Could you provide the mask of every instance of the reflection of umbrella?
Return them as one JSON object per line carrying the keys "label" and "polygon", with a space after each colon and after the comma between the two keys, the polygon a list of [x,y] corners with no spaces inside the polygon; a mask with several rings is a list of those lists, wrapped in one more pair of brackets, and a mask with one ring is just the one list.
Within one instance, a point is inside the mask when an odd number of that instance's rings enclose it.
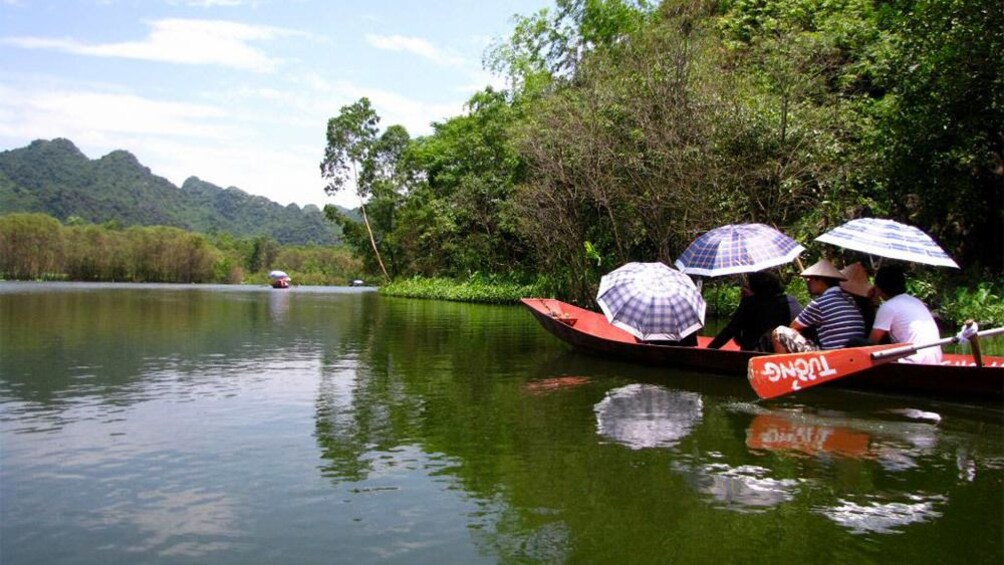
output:
{"label": "reflection of umbrella", "polygon": [[629,263],[602,277],[597,297],[597,301],[609,321],[616,326],[643,340],[680,340],[700,329],[704,323],[706,305],[698,289],[688,276],[662,263]]}
{"label": "reflection of umbrella", "polygon": [[702,417],[703,402],[699,394],[691,392],[677,391],[654,385],[632,384],[608,392],[605,398],[594,406],[597,422],[597,432],[604,437],[633,449],[660,447],[670,447],[689,434]]}
{"label": "reflection of umbrella", "polygon": [[918,228],[886,219],[862,218],[849,221],[817,237],[816,241],[826,243],[876,256],[932,265],[958,268],[957,263],[949,257],[945,251],[934,242],[932,238]]}
{"label": "reflection of umbrella", "polygon": [[867,501],[863,504],[841,499],[838,506],[821,508],[817,510],[835,522],[849,529],[855,534],[876,533],[884,534],[901,532],[902,528],[911,524],[928,522],[939,518],[944,514],[937,508],[946,506],[947,498],[941,495],[908,494],[906,502],[891,502]]}
{"label": "reflection of umbrella", "polygon": [[274,270],[269,273],[269,277],[272,279],[276,279],[289,278],[287,274],[283,271],[278,270]]}
{"label": "reflection of umbrella", "polygon": [[672,464],[673,469],[683,474],[695,489],[711,497],[715,503],[739,512],[755,512],[778,505],[793,498],[798,481],[791,479],[775,479],[768,476],[769,470],[763,467],[748,465],[733,467],[725,463],[708,463],[702,464],[677,461]]}
{"label": "reflection of umbrella", "polygon": [[762,224],[738,224],[724,226],[710,230],[699,237],[687,247],[674,264],[684,273],[711,277],[757,271],[791,262],[803,251],[804,247],[788,236],[769,226]]}

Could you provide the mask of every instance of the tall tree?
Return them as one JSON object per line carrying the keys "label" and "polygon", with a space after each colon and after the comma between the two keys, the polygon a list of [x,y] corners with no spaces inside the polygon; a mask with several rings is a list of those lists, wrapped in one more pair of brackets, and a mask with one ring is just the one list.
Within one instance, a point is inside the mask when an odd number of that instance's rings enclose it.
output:
{"label": "tall tree", "polygon": [[390,276],[384,264],[368,218],[366,207],[366,198],[372,193],[372,187],[362,177],[362,170],[373,157],[377,136],[379,117],[372,108],[368,98],[364,97],[353,104],[342,107],[338,116],[329,119],[327,126],[327,143],[324,159],[320,165],[322,176],[329,181],[325,189],[327,194],[332,195],[351,186],[359,197],[362,216],[376,260],[385,278],[389,280]]}

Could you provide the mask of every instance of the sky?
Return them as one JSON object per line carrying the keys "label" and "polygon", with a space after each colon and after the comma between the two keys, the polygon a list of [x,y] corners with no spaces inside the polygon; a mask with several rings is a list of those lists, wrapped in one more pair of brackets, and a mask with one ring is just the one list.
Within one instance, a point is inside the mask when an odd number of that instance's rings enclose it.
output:
{"label": "sky", "polygon": [[549,0],[0,0],[0,152],[26,146],[35,139],[68,138],[92,160],[118,149],[129,151],[144,165],[179,187],[191,175],[224,188],[233,186],[282,204],[359,206],[359,200],[350,190],[328,198],[318,167],[324,153],[326,121],[362,97],[368,97],[381,120],[380,127],[402,124],[413,138],[432,133],[431,124],[462,114],[466,100],[487,86],[505,87],[504,80],[483,69],[482,58],[491,41],[508,38],[513,26],[513,14],[529,15],[554,4]]}

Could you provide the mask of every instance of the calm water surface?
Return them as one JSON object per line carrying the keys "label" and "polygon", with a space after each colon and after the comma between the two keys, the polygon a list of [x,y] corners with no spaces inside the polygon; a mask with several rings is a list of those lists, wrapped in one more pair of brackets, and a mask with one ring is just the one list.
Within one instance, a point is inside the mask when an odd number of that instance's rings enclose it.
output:
{"label": "calm water surface", "polygon": [[211,563],[994,563],[1004,563],[1004,429],[1000,407],[977,407],[822,389],[768,403],[759,403],[744,380],[608,362],[571,352],[520,309],[385,298],[365,289],[261,288],[0,283],[0,564]]}

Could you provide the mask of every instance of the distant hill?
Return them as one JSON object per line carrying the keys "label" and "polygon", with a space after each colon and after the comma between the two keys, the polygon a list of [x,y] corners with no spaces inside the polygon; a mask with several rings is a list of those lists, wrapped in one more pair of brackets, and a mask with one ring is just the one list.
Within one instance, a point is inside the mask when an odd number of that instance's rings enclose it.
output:
{"label": "distant hill", "polygon": [[72,215],[94,223],[116,221],[122,225],[166,225],[203,233],[226,232],[238,237],[266,235],[283,244],[336,244],[341,234],[338,226],[326,220],[318,206],[308,205],[302,208],[295,204],[284,206],[260,196],[253,196],[233,187],[225,189],[191,176],[179,188],[164,178],[155,175],[129,152],[118,149],[96,160],[89,159],[68,139],[38,140],[23,148],[0,152],[0,215],[17,212],[42,212],[64,221]]}

